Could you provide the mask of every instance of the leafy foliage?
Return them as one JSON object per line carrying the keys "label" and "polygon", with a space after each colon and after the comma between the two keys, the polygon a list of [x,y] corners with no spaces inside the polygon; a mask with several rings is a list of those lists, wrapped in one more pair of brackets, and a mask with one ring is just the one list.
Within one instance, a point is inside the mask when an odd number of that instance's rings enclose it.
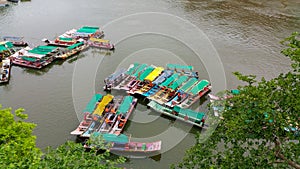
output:
{"label": "leafy foliage", "polygon": [[[50,148],[49,147],[44,155],[39,148],[36,147],[36,137],[31,134],[36,125],[32,123],[24,122],[23,120],[27,119],[27,115],[22,113],[25,109],[19,109],[15,111],[15,117],[11,112],[11,108],[2,109],[0,104],[0,145],[1,143],[0,152],[0,168],[34,168],[32,169],[41,168],[43,169],[48,168],[95,168],[99,169],[114,168],[119,164],[124,163],[125,159],[122,157],[118,157],[113,159],[110,155],[109,151],[105,151],[104,153],[98,153],[97,149],[92,149],[88,152],[81,144],[69,141],[55,149]],[[98,139],[97,143],[102,148],[103,141]]]}
{"label": "leafy foliage", "polygon": [[263,77],[257,84],[254,75],[246,76],[236,72],[234,74],[241,80],[249,84],[239,87],[240,94],[225,100],[226,104],[222,115],[224,119],[220,121],[219,125],[211,136],[204,143],[199,139],[196,145],[186,152],[185,159],[177,166],[188,168],[289,168],[300,168],[300,154],[299,135],[300,131],[299,127],[300,115],[300,76],[299,72],[300,68],[300,43],[297,39],[298,33],[294,33],[291,37],[285,39],[282,43],[288,47],[281,52],[291,58],[294,71],[283,74],[267,82]]}

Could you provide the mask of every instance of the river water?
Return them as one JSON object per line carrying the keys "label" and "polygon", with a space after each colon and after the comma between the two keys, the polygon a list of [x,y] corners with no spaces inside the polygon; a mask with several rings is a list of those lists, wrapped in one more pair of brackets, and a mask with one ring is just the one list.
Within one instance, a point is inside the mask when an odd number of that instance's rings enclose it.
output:
{"label": "river water", "polygon": [[[295,31],[300,31],[300,3],[295,0],[269,1],[249,0],[245,1],[227,0],[206,0],[202,1],[192,0],[159,0],[148,1],[144,0],[122,1],[113,0],[109,1],[97,0],[84,1],[80,0],[35,0],[11,5],[7,8],[0,8],[0,35],[10,35],[23,36],[32,46],[42,44],[41,39],[46,37],[51,39],[67,30],[85,25],[100,26],[105,30],[106,37],[116,44],[115,53],[96,49],[89,49],[72,58],[65,61],[57,61],[43,70],[35,70],[14,66],[9,84],[0,86],[0,103],[5,107],[15,108],[24,107],[29,117],[28,121],[38,124],[33,134],[37,135],[37,145],[42,148],[59,145],[68,140],[77,139],[69,134],[78,124],[80,113],[95,91],[102,93],[103,79],[118,68],[127,66],[134,61],[163,66],[167,63],[184,63],[193,65],[200,72],[201,78],[212,79],[209,69],[205,69],[205,65],[215,63],[205,63],[197,57],[197,49],[209,47],[215,47],[210,53],[217,53],[224,70],[225,77],[224,88],[234,88],[240,84],[230,72],[238,71],[247,74],[252,74],[269,79],[280,73],[289,70],[289,60],[280,54],[281,46],[278,42]],[[130,168],[168,168],[170,164],[175,163],[181,160],[185,151],[195,143],[194,135],[199,130],[166,117],[147,109],[141,100],[127,125],[125,132],[137,140],[144,138],[163,138],[163,153],[152,158],[130,159],[123,167]],[[200,110],[205,110],[205,98],[194,106]],[[122,92],[113,91],[113,94],[125,94]],[[215,69],[218,69],[220,65],[216,65]],[[200,30],[201,34],[194,33]],[[206,42],[201,40],[207,38]]]}

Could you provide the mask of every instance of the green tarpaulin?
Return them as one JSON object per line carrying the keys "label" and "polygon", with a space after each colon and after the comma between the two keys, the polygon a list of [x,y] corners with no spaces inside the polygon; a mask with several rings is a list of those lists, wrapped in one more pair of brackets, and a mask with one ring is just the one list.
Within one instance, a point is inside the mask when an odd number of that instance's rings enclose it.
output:
{"label": "green tarpaulin", "polygon": [[172,84],[170,87],[172,90],[178,89],[176,88],[178,87],[189,78],[186,76],[182,76],[179,78],[173,83]]}
{"label": "green tarpaulin", "polygon": [[0,45],[0,52],[8,50],[4,45]]}
{"label": "green tarpaulin", "polygon": [[59,40],[64,41],[73,41],[73,38],[71,38],[59,37]]}
{"label": "green tarpaulin", "polygon": [[117,115],[120,114],[126,114],[130,107],[133,100],[133,96],[125,96],[125,97],[122,103],[118,109],[116,113]]}
{"label": "green tarpaulin", "polygon": [[134,62],[133,67],[130,68],[126,73],[126,74],[130,75],[134,74],[132,73],[141,65],[139,63],[135,63]]}
{"label": "green tarpaulin", "polygon": [[183,91],[186,92],[187,92],[188,89],[195,84],[198,80],[195,78],[190,78],[192,79],[188,79],[190,80],[179,89]]}
{"label": "green tarpaulin", "polygon": [[123,143],[128,143],[129,141],[129,137],[123,134],[118,135],[112,134],[107,133],[103,134],[99,132],[94,132],[93,135],[95,137],[102,136],[105,141],[108,142]]}
{"label": "green tarpaulin", "polygon": [[141,71],[145,69],[147,66],[147,64],[143,64],[137,68],[137,70],[133,75],[134,77],[138,77]]}
{"label": "green tarpaulin", "polygon": [[70,50],[71,50],[81,45],[83,45],[83,42],[79,42],[81,43],[77,43],[72,45],[68,47],[66,48]]}
{"label": "green tarpaulin", "polygon": [[194,95],[198,94],[198,92],[202,91],[205,87],[209,85],[209,81],[205,80],[201,80],[198,84],[191,89],[190,93],[192,93]]}
{"label": "green tarpaulin", "polygon": [[22,59],[27,61],[34,62],[38,59],[36,58],[29,57],[25,56],[22,56]]}
{"label": "green tarpaulin", "polygon": [[198,120],[199,121],[203,119],[205,115],[205,113],[201,112],[197,112],[193,110],[189,109],[185,109],[178,106],[174,106],[174,109],[173,110],[178,113],[178,115],[184,118],[184,117],[189,116],[187,117],[196,120],[194,121]]}
{"label": "green tarpaulin", "polygon": [[172,69],[176,69],[187,70],[192,71],[193,70],[193,66],[189,66],[176,64],[167,64],[167,68]]}
{"label": "green tarpaulin", "polygon": [[51,52],[58,47],[50,46],[39,46],[31,50],[28,51],[31,53],[43,55],[45,55]]}
{"label": "green tarpaulin", "polygon": [[180,76],[179,75],[178,73],[174,73],[174,74],[163,82],[160,86],[162,87],[166,87],[170,84],[176,79]]}
{"label": "green tarpaulin", "polygon": [[93,27],[83,26],[85,27],[81,27],[81,28],[77,30],[77,32],[84,33],[94,33],[98,31],[99,29],[99,27]]}
{"label": "green tarpaulin", "polygon": [[86,107],[83,111],[84,112],[94,113],[93,112],[94,110],[97,102],[101,99],[102,99],[103,96],[100,94],[95,94],[89,102]]}
{"label": "green tarpaulin", "polygon": [[143,73],[139,76],[138,75],[138,80],[144,81],[144,80],[154,69],[154,67],[150,66],[148,67],[147,67]]}

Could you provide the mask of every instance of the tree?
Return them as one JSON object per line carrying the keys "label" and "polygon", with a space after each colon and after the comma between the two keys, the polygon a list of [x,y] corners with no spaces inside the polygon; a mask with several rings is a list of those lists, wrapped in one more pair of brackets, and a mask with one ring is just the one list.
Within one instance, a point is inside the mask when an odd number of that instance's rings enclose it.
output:
{"label": "tree", "polygon": [[15,111],[15,116],[11,113],[11,109],[7,108],[3,110],[0,104],[0,125],[1,123],[0,130],[0,168],[37,168],[39,163],[42,152],[37,148],[35,143],[36,137],[32,135],[32,131],[36,125],[31,123],[26,122],[22,121],[27,118],[27,115],[21,113],[25,110],[19,109]]}
{"label": "tree", "polygon": [[[94,149],[90,151],[86,151],[80,143],[69,141],[55,149],[49,147],[44,155],[41,150],[35,146],[36,137],[31,134],[36,125],[32,123],[24,122],[25,119],[27,119],[27,115],[22,113],[25,109],[19,109],[15,111],[15,117],[10,108],[2,109],[0,104],[0,146],[0,168],[34,168],[32,169],[41,168],[43,169],[48,168],[81,168],[104,168],[102,169],[111,168],[117,168],[116,165],[124,163],[125,159],[122,157],[112,158],[108,150],[103,153],[98,153],[98,151]],[[103,141],[97,139],[97,144],[102,145]]]}
{"label": "tree", "polygon": [[282,73],[275,78],[267,81],[263,78],[256,83],[253,75],[247,76],[238,73],[234,73],[239,79],[249,84],[247,85],[238,87],[240,94],[228,99],[224,99],[225,105],[224,110],[222,113],[222,118],[216,129],[208,139],[204,143],[202,135],[198,135],[197,139],[198,141],[196,145],[187,151],[183,161],[176,167],[195,168],[296,168],[300,169],[300,147],[299,138],[300,130],[299,126],[300,116],[300,44],[298,39],[298,33],[293,33],[290,37],[281,42],[288,47],[281,52],[292,60],[292,65],[293,70],[286,73]]}

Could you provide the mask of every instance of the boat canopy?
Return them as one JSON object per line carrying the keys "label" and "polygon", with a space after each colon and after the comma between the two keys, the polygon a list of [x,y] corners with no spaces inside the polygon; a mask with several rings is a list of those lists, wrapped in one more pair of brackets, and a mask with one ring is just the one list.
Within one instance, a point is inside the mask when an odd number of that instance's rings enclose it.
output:
{"label": "boat canopy", "polygon": [[0,52],[8,50],[4,45],[0,45]]}
{"label": "boat canopy", "polygon": [[176,69],[185,70],[192,71],[193,70],[193,66],[182,65],[176,64],[167,64],[167,68],[170,69]]}
{"label": "boat canopy", "polygon": [[79,42],[79,43],[74,44],[68,47],[66,48],[70,50],[71,50],[79,46],[85,44],[83,42]]}
{"label": "boat canopy", "polygon": [[118,109],[116,113],[117,115],[122,114],[126,114],[128,111],[133,101],[133,96],[125,96],[124,100],[123,101]]}
{"label": "boat canopy", "polygon": [[179,114],[177,115],[183,118],[187,116],[188,116],[189,120],[190,118],[193,119],[195,121],[197,120],[198,121],[203,119],[205,115],[205,113],[203,112],[197,112],[193,110],[189,109],[182,108],[178,106],[174,106],[174,109],[173,110]]}
{"label": "boat canopy", "polygon": [[14,45],[13,46],[12,42],[6,41],[2,42],[0,42],[0,52],[3,51],[5,51],[9,49],[7,48],[12,48]]}
{"label": "boat canopy", "polygon": [[177,89],[178,87],[188,79],[188,76],[181,76],[173,83],[172,84],[169,88],[171,88],[173,90]]}
{"label": "boat canopy", "polygon": [[137,68],[138,67],[142,64],[136,63],[133,64],[131,64],[126,73],[126,74],[131,75],[132,75]]}
{"label": "boat canopy", "polygon": [[240,90],[236,89],[232,89],[230,92],[235,95],[236,95],[240,94]]}
{"label": "boat canopy", "polygon": [[143,80],[146,80],[151,81],[151,82],[157,78],[157,76],[158,76],[163,72],[164,68],[162,67],[157,67]]}
{"label": "boat canopy", "polygon": [[164,112],[170,113],[173,111],[171,109],[161,105],[154,101],[150,101],[147,105],[152,108],[156,110]]}
{"label": "boat canopy", "polygon": [[37,60],[37,58],[35,57],[22,56],[22,58],[21,56],[22,60],[28,61],[31,62],[36,62]]}
{"label": "boat canopy", "polygon": [[82,27],[76,31],[82,33],[87,33],[92,34],[98,31],[99,29],[99,27],[92,27],[88,26],[84,26]]}
{"label": "boat canopy", "polygon": [[163,73],[154,80],[153,83],[157,85],[163,82],[164,81],[173,74],[173,71],[171,70],[164,70]]}
{"label": "boat canopy", "polygon": [[137,77],[138,79],[139,80],[144,81],[144,80],[154,69],[154,67],[153,66],[149,66],[142,72],[144,73],[139,74],[141,75]]}
{"label": "boat canopy", "polygon": [[129,137],[127,135],[123,134],[117,135],[113,134],[105,133],[104,134],[99,132],[94,132],[92,135],[95,137],[102,136],[105,141],[107,142],[122,143],[128,143],[129,141]]}
{"label": "boat canopy", "polygon": [[91,114],[95,109],[96,103],[101,99],[102,99],[103,96],[102,95],[97,93],[98,94],[95,94],[89,102],[86,107],[83,111],[84,112],[89,112]]}
{"label": "boat canopy", "polygon": [[113,100],[114,96],[109,94],[108,94],[104,96],[101,101],[98,105],[94,112],[92,113],[100,116],[101,116],[106,106]]}
{"label": "boat canopy", "polygon": [[105,79],[106,82],[111,81],[113,81],[120,77],[120,76],[126,72],[126,70],[124,69],[120,69],[118,70],[106,78]]}
{"label": "boat canopy", "polygon": [[2,39],[4,40],[15,41],[19,41],[23,39],[23,37],[11,36],[3,36]]}
{"label": "boat canopy", "polygon": [[209,81],[205,80],[201,80],[199,83],[190,90],[190,93],[194,95],[199,94],[197,93],[201,91],[210,84]]}
{"label": "boat canopy", "polygon": [[36,54],[45,55],[53,51],[53,50],[57,48],[58,47],[50,46],[40,46],[33,48],[34,49],[27,51],[34,54]]}
{"label": "boat canopy", "polygon": [[65,41],[70,42],[75,40],[72,38],[63,37],[59,37],[60,42],[61,41]]}
{"label": "boat canopy", "polygon": [[90,38],[89,40],[91,41],[103,43],[108,43],[111,41],[108,40],[96,38]]}
{"label": "boat canopy", "polygon": [[138,77],[141,72],[147,67],[147,64],[142,64],[142,66],[141,64],[133,75],[134,77]]}
{"label": "boat canopy", "polygon": [[197,83],[198,80],[195,78],[190,78],[188,82],[183,85],[180,89],[181,90],[185,92],[186,92],[196,83]]}
{"label": "boat canopy", "polygon": [[173,81],[179,77],[179,74],[178,73],[174,73],[174,74],[163,82],[160,86],[162,87],[166,87],[172,83]]}

